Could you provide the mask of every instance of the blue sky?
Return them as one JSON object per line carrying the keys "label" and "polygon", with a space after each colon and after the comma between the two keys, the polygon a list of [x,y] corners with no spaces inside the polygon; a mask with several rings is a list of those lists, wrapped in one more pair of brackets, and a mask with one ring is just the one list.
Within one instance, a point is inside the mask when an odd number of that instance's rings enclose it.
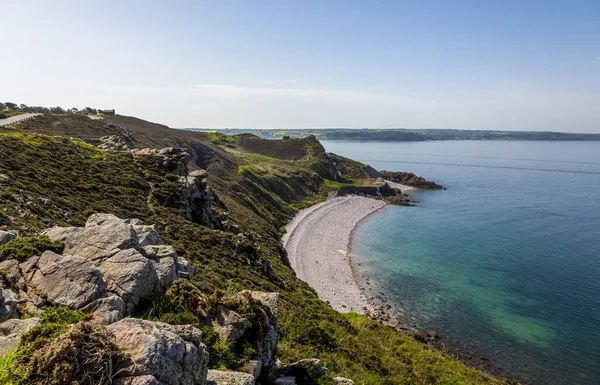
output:
{"label": "blue sky", "polygon": [[86,106],[117,109],[119,113],[133,115],[177,127],[288,127],[372,127],[447,128],[600,132],[600,1],[284,1],[29,1],[3,1],[1,8],[0,100],[39,105]]}

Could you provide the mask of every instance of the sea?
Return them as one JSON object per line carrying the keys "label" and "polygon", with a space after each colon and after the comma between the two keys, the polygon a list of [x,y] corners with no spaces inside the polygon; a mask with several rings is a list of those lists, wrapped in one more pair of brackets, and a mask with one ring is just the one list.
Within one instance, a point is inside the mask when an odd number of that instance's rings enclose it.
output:
{"label": "sea", "polygon": [[356,229],[353,243],[359,271],[377,298],[389,305],[401,322],[422,332],[432,330],[438,333],[440,344],[472,365],[526,384],[600,384],[600,142],[548,141],[457,141],[389,142],[323,141],[325,150],[366,163],[379,170],[408,171],[443,185],[447,190],[410,192],[416,206],[408,207],[392,206],[369,217]]}

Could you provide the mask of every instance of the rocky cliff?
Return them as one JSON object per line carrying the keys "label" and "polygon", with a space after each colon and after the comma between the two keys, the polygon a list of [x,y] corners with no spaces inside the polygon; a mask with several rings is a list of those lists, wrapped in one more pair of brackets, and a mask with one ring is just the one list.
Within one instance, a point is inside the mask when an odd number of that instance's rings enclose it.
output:
{"label": "rocky cliff", "polygon": [[[12,127],[0,128],[0,235],[1,286],[0,310],[2,346],[12,348],[0,355],[0,383],[71,383],[75,379],[91,375],[100,382],[142,384],[174,383],[345,384],[348,378],[367,384],[434,383],[503,383],[486,374],[466,367],[443,352],[367,318],[353,314],[336,313],[290,270],[280,239],[282,226],[300,209],[352,186],[374,188],[376,197],[388,190],[365,165],[346,159],[333,161],[315,138],[267,141],[252,137],[231,137],[219,134],[186,132],[134,118],[117,116],[108,122],[79,117],[50,115],[37,117]],[[105,368],[92,374],[85,362]]]}

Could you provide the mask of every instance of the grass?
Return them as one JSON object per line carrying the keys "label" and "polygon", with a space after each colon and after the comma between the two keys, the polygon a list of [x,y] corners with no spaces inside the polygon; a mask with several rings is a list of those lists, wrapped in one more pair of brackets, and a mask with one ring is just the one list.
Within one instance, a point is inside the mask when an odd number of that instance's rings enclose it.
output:
{"label": "grass", "polygon": [[[163,126],[130,118],[117,117],[111,121],[118,121],[137,135],[138,144],[182,145],[196,155],[197,165],[210,171],[209,184],[217,193],[219,210],[228,211],[230,224],[238,225],[243,235],[214,230],[185,219],[180,186],[170,176],[174,170],[164,165],[161,156],[133,157],[128,153],[100,152],[91,146],[63,138],[32,135],[36,132],[69,133],[82,132],[86,143],[95,143],[92,127],[101,127],[86,117],[86,121],[67,117],[45,120],[33,119],[19,128],[30,135],[0,135],[0,173],[8,174],[12,182],[0,186],[0,208],[13,221],[9,228],[38,233],[50,224],[82,226],[90,213],[108,212],[124,218],[139,218],[148,224],[154,224],[165,243],[173,246],[179,254],[194,263],[195,275],[185,288],[175,286],[168,298],[157,299],[139,310],[146,317],[172,323],[190,323],[202,328],[205,333],[204,340],[212,350],[211,367],[229,367],[241,358],[252,356],[252,344],[238,347],[222,346],[202,321],[220,292],[232,293],[244,289],[281,293],[279,358],[286,363],[309,357],[321,358],[331,372],[320,383],[331,384],[333,375],[342,375],[356,380],[358,384],[500,384],[505,382],[465,366],[446,354],[361,316],[340,314],[318,298],[314,290],[298,278],[285,263],[285,254],[280,241],[280,230],[297,209],[324,199],[327,193],[344,185],[332,177],[332,167],[325,156],[322,146],[313,138],[268,142],[255,138],[233,139],[168,129]],[[56,333],[63,332],[62,323],[46,322],[45,327],[33,332],[41,338],[54,338]],[[265,259],[273,266],[273,275],[266,276],[260,267]],[[145,131],[158,134],[152,138],[143,136]],[[27,344],[39,339],[32,336],[25,339]],[[368,178],[354,182],[363,185]],[[101,129],[95,135],[105,135]]]}
{"label": "grass", "polygon": [[5,260],[14,259],[21,263],[24,262],[34,255],[40,255],[45,251],[50,251],[61,254],[64,248],[64,244],[59,241],[53,241],[49,238],[45,236],[37,237],[32,237],[24,236],[12,240],[4,245],[0,246],[0,262]]}

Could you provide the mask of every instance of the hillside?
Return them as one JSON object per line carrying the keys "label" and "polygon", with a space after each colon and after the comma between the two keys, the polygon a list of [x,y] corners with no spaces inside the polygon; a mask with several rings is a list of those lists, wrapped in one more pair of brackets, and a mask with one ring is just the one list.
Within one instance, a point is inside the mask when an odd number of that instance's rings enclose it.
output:
{"label": "hillside", "polygon": [[[212,368],[238,369],[241,358],[253,352],[220,345],[204,322],[205,314],[191,298],[219,298],[245,289],[281,293],[281,309],[279,313],[279,359],[287,364],[309,356],[321,359],[330,372],[318,382],[331,385],[334,376],[350,377],[358,384],[501,384],[506,382],[464,365],[438,348],[360,315],[338,313],[318,298],[314,290],[297,278],[289,266],[280,238],[283,226],[299,209],[324,200],[328,194],[345,186],[366,185],[375,181],[360,173],[368,166],[340,157],[340,171],[315,137],[269,141],[250,135],[233,136],[177,130],[131,117],[117,116],[109,120],[91,120],[84,116],[66,115],[44,115],[10,127],[0,128],[0,222],[0,230],[18,230],[22,235],[37,236],[49,226],[84,226],[88,217],[95,213],[110,213],[122,218],[138,218],[148,225],[154,225],[166,245],[172,245],[179,256],[191,262],[195,271],[191,282],[144,303],[136,310],[135,316],[175,324],[191,324],[203,330]],[[181,184],[181,177],[204,175],[201,170],[207,170],[208,176],[202,187],[202,198],[193,198]],[[149,150],[132,152],[123,149],[159,148],[176,147],[162,152]],[[121,151],[108,150],[112,146],[117,146]]]}

